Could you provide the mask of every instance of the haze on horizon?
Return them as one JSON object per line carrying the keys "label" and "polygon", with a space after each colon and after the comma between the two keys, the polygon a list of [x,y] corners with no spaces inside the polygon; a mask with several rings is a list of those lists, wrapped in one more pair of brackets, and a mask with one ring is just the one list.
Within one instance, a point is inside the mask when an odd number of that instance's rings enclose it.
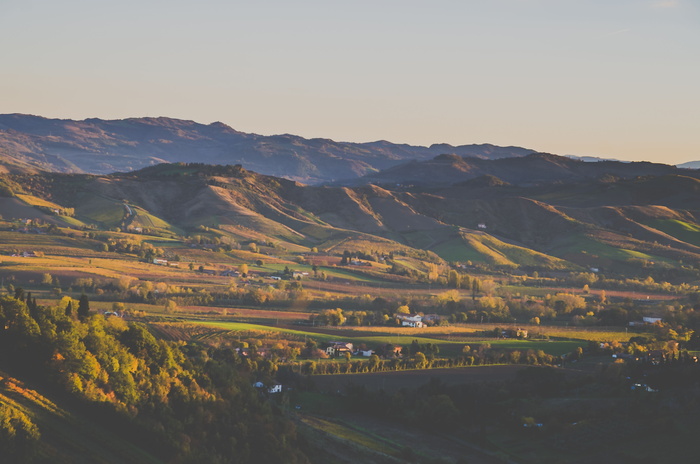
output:
{"label": "haze on horizon", "polygon": [[678,164],[700,158],[700,5],[694,0],[518,0],[354,1],[253,2],[204,0],[94,2],[86,0],[4,0],[0,20],[0,81],[3,89],[0,113],[25,113],[56,118],[92,118],[115,119],[144,116],[167,116],[207,123],[219,120],[238,130],[268,135],[283,133],[358,142],[381,140],[418,145],[487,143],[522,146],[545,152]]}

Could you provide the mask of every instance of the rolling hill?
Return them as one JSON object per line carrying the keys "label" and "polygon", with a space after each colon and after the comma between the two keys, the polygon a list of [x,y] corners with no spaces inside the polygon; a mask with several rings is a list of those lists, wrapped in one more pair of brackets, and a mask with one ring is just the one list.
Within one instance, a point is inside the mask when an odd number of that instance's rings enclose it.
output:
{"label": "rolling hill", "polygon": [[350,181],[345,185],[355,185],[366,183],[394,185],[445,186],[487,176],[494,177],[511,184],[527,186],[560,182],[568,183],[604,179],[627,179],[643,176],[677,175],[698,176],[698,171],[657,163],[608,161],[588,162],[555,155],[540,153],[533,153],[523,157],[507,159],[483,159],[447,154],[440,155],[430,160],[416,160],[400,164],[376,173],[369,173],[362,178]]}
{"label": "rolling hill", "polygon": [[[511,178],[514,184],[489,175],[444,186],[413,187],[365,185],[353,187],[308,186],[291,180],[258,174],[238,166],[216,166],[201,164],[162,164],[133,172],[109,175],[25,174],[3,175],[0,182],[13,187],[0,201],[0,213],[6,218],[34,218],[70,227],[89,227],[107,230],[136,230],[172,239],[200,234],[205,230],[226,241],[244,244],[253,241],[299,251],[313,248],[338,254],[345,250],[394,252],[438,263],[445,261],[470,261],[498,267],[547,270],[600,268],[608,272],[634,272],[640,262],[665,269],[687,263],[700,263],[700,212],[698,208],[699,179],[673,174],[625,179],[611,177],[542,183],[538,170],[543,162],[565,167],[582,163],[549,155],[518,158],[521,180]],[[62,214],[61,210],[74,211],[73,218]],[[657,169],[645,164],[642,169]],[[534,172],[529,183],[525,177]]]}

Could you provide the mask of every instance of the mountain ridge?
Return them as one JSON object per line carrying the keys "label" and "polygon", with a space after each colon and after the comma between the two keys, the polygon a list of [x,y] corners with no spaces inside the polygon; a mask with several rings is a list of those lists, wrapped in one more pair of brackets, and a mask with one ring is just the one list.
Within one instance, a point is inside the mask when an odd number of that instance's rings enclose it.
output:
{"label": "mountain ridge", "polygon": [[52,119],[34,115],[0,114],[0,155],[5,171],[22,169],[34,171],[103,174],[136,170],[157,163],[200,162],[211,164],[241,164],[248,169],[265,174],[311,183],[320,183],[338,179],[353,178],[387,168],[399,162],[411,159],[429,159],[444,153],[486,158],[518,157],[531,153],[530,149],[518,147],[500,147],[489,144],[453,146],[448,144],[434,144],[428,147],[393,143],[383,140],[364,143],[339,142],[322,138],[305,138],[290,134],[265,136],[240,132],[223,123],[200,124],[194,121],[163,117],[131,118],[116,120],[90,118],[80,121],[68,119]]}
{"label": "mountain ridge", "polygon": [[559,182],[576,182],[588,180],[615,179],[625,179],[643,176],[681,175],[693,177],[700,176],[699,171],[659,163],[607,161],[587,162],[567,157],[543,153],[533,153],[525,156],[508,159],[483,159],[459,156],[454,154],[442,154],[430,160],[419,161],[414,160],[399,164],[379,172],[368,174],[360,178],[347,181],[344,185],[358,185],[366,183],[383,184],[407,184],[423,186],[435,186],[457,184],[481,178],[488,178],[515,185],[529,185]]}

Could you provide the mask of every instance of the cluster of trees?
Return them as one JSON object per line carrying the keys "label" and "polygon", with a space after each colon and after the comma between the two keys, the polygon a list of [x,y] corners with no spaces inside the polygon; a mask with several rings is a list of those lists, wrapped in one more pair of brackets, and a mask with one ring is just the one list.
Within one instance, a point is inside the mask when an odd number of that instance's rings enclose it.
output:
{"label": "cluster of trees", "polygon": [[163,250],[155,247],[151,244],[144,241],[129,239],[119,239],[106,235],[89,232],[86,233],[94,237],[95,239],[103,242],[101,251],[109,252],[113,252],[125,254],[132,254],[147,261],[151,261],[153,258],[165,256]]}
{"label": "cluster of trees", "polygon": [[82,401],[86,407],[100,407],[105,419],[127,424],[124,429],[139,429],[153,452],[170,460],[201,462],[306,462],[306,458],[299,450],[293,426],[280,416],[276,415],[252,388],[250,378],[245,376],[242,360],[232,354],[186,345],[182,347],[157,339],[142,325],[126,322],[120,318],[92,314],[81,317],[81,304],[90,304],[85,297],[73,312],[74,302],[66,297],[56,306],[44,307],[26,303],[22,298],[5,296],[0,299],[0,368],[26,376],[44,385],[61,388]]}
{"label": "cluster of trees", "polygon": [[18,408],[12,405],[0,402],[0,448],[3,458],[9,462],[29,462],[35,453],[37,445],[41,437],[38,426],[32,421],[30,417]]}
{"label": "cluster of trees", "polygon": [[[456,357],[444,358],[435,357],[438,351],[436,344],[432,347],[425,347],[427,354],[421,351],[412,351],[412,344],[401,349],[402,357],[390,357],[384,360],[376,354],[371,355],[367,361],[355,360],[348,356],[344,361],[332,361],[320,363],[312,360],[301,362],[294,362],[278,366],[281,373],[288,372],[297,372],[305,375],[320,374],[332,374],[359,373],[421,369],[460,367],[479,365],[506,364],[547,365],[553,365],[561,362],[561,357],[550,355],[541,350],[511,350],[493,349],[487,342],[472,349],[470,346],[465,346],[462,355]],[[395,353],[391,347],[386,349],[385,353],[388,357]],[[319,357],[326,358],[325,354]]]}
{"label": "cluster of trees", "polygon": [[[367,253],[360,251],[352,251],[344,250],[340,263],[342,265],[346,265],[350,264],[351,260],[355,259],[375,262],[379,261],[378,253]],[[389,255],[388,259],[393,259],[393,251]]]}
{"label": "cluster of trees", "polygon": [[[580,287],[587,286],[598,289],[635,291],[644,292],[673,293],[684,294],[699,290],[696,285],[688,284],[698,277],[699,269],[675,268],[657,270],[645,269],[644,265],[640,262],[639,269],[649,273],[641,277],[608,276],[591,272],[573,272],[557,278],[543,278],[536,271],[531,276],[519,281],[515,280],[511,283],[524,283],[530,286],[548,287],[555,286],[564,286]],[[683,281],[673,285],[673,281]]]}

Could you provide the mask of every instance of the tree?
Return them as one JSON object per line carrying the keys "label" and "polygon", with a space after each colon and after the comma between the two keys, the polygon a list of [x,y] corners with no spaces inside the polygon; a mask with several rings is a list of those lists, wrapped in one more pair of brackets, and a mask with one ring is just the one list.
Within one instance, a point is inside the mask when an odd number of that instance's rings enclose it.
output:
{"label": "tree", "polygon": [[316,362],[312,361],[307,361],[309,362],[304,363],[302,367],[302,372],[306,375],[312,375],[316,370],[317,366]]}
{"label": "tree", "polygon": [[65,311],[65,315],[72,318],[73,312],[73,308],[72,301],[69,301],[66,307]]}
{"label": "tree", "polygon": [[419,369],[422,369],[427,367],[428,366],[428,362],[426,356],[421,352],[417,352],[415,355],[415,367]]}
{"label": "tree", "polygon": [[572,310],[581,309],[585,308],[586,304],[585,299],[577,295],[566,293],[560,293],[555,296],[553,300],[554,304],[554,308],[557,313],[564,314],[570,313]]}
{"label": "tree", "polygon": [[171,299],[168,299],[167,301],[164,309],[167,314],[171,314],[175,312],[177,309],[177,305],[175,301]]}
{"label": "tree", "polygon": [[325,325],[329,325],[336,326],[345,324],[346,319],[341,308],[337,308],[335,309],[327,309],[321,311],[318,317],[320,324]]}
{"label": "tree", "polygon": [[247,277],[249,271],[248,266],[246,263],[239,265],[238,270],[240,274],[244,277]]}
{"label": "tree", "polygon": [[472,281],[471,289],[472,291],[472,300],[474,301],[476,300],[476,296],[480,291],[480,282],[478,279],[474,278]]}
{"label": "tree", "polygon": [[368,367],[370,372],[372,372],[376,371],[379,367],[381,363],[380,359],[379,358],[376,354],[372,354],[369,358],[368,363]]}
{"label": "tree", "polygon": [[454,270],[450,270],[448,274],[448,286],[451,288],[460,288],[461,284],[461,275]]}
{"label": "tree", "polygon": [[81,321],[84,321],[89,315],[90,308],[89,307],[89,301],[87,295],[83,293],[80,297],[77,312],[78,316]]}

